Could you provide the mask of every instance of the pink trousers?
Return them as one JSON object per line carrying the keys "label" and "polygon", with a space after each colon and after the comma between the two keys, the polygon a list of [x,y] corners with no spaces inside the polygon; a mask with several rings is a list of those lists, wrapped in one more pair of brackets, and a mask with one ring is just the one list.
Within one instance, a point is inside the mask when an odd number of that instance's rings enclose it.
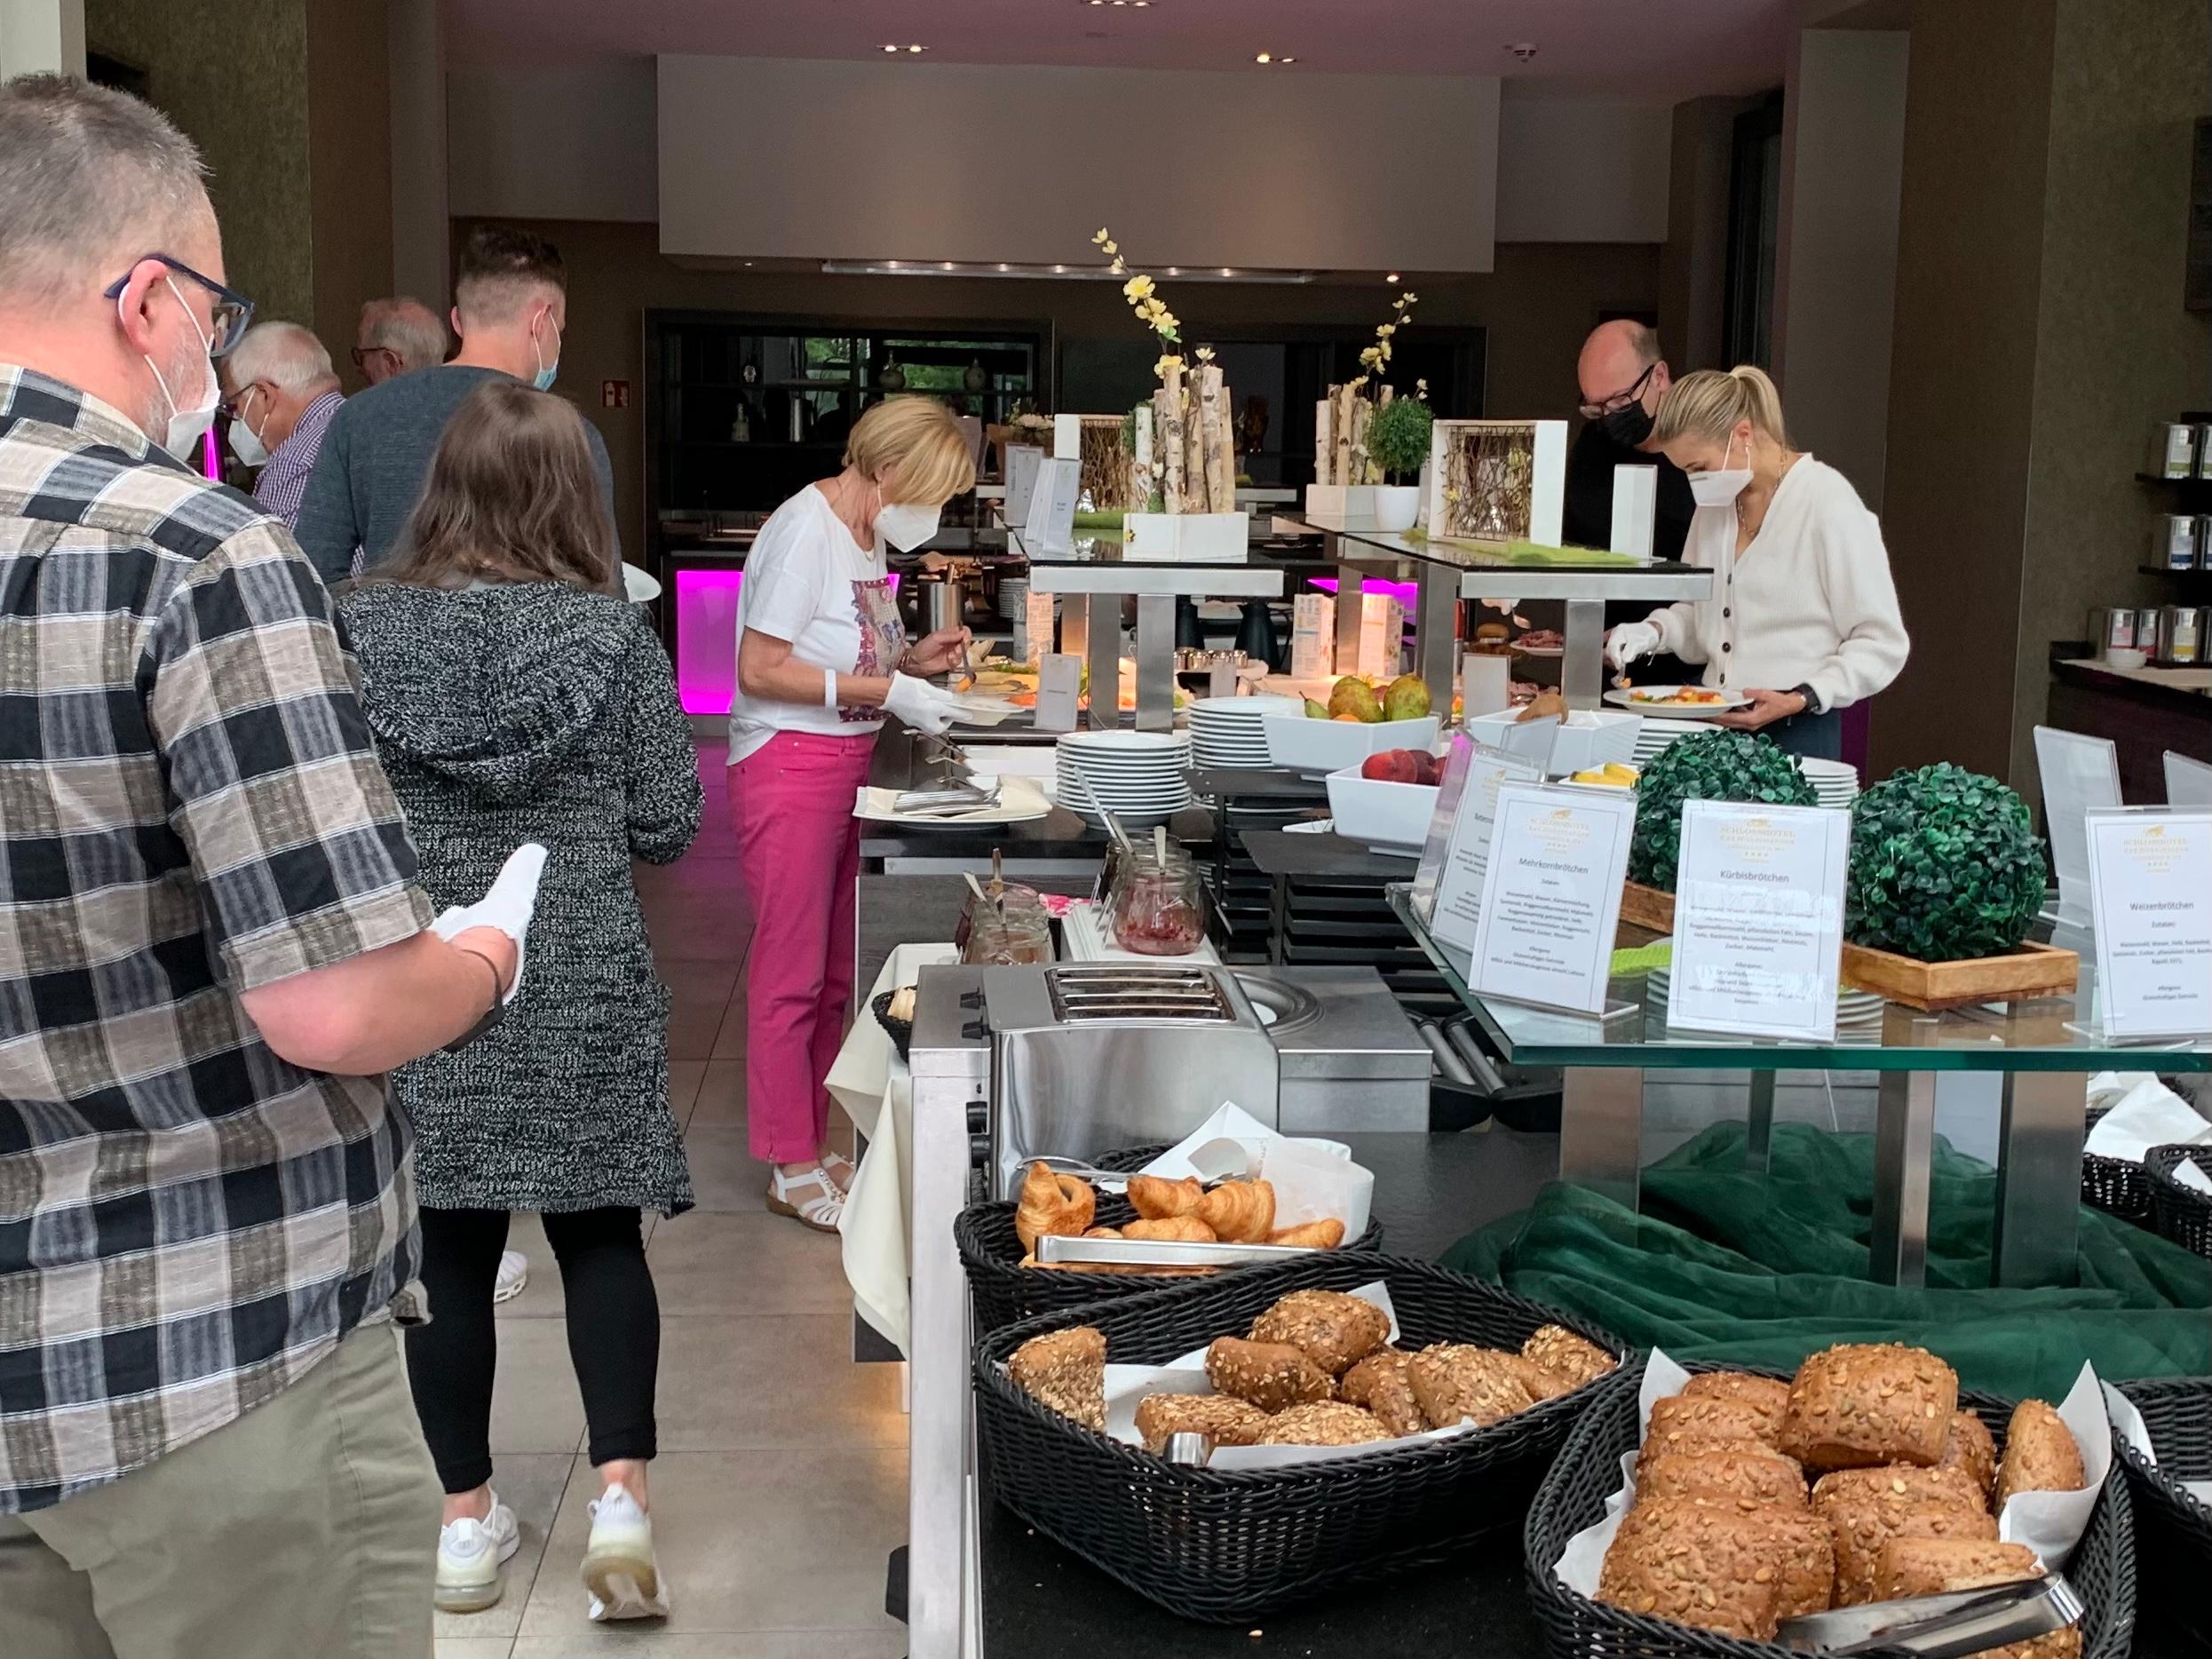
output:
{"label": "pink trousers", "polygon": [[733,767],[731,795],[741,879],[755,917],[755,931],[749,956],[747,1092],[749,1148],[754,1158],[779,1163],[813,1161],[823,1149],[829,1103],[824,1083],[842,1042],[854,970],[859,822],[852,817],[856,790],[866,780],[876,734],[847,736],[783,732]]}

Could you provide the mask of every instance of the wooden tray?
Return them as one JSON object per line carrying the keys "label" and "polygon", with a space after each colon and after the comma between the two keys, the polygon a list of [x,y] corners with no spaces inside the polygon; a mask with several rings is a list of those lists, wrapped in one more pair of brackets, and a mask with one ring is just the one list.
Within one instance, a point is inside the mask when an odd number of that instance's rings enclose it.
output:
{"label": "wooden tray", "polygon": [[2025,943],[2016,950],[1988,957],[1931,963],[1846,942],[1842,949],[1841,976],[1844,984],[1882,995],[1890,1000],[1930,1012],[1982,1003],[2026,1000],[2073,991],[2079,983],[2080,958],[2075,951],[2033,942]]}
{"label": "wooden tray", "polygon": [[1619,918],[1621,922],[1664,934],[1671,934],[1674,925],[1676,901],[1674,893],[1630,881],[1624,882],[1622,902]]}

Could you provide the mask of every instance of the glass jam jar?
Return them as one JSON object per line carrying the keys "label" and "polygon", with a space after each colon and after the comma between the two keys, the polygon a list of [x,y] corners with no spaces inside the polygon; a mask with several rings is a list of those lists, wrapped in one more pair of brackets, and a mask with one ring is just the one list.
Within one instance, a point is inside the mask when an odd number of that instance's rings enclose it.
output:
{"label": "glass jam jar", "polygon": [[1206,930],[1203,896],[1197,867],[1180,846],[1169,845],[1164,854],[1140,844],[1122,857],[1109,903],[1114,941],[1122,949],[1138,954],[1164,957],[1191,954],[1204,941]]}

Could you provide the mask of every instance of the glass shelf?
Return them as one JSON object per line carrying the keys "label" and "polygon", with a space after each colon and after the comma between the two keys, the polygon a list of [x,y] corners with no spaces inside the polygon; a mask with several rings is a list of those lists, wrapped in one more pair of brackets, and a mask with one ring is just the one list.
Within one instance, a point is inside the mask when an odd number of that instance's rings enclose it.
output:
{"label": "glass shelf", "polygon": [[1383,561],[1435,566],[1460,571],[1462,598],[1478,598],[1491,594],[1516,599],[1627,599],[1661,601],[1704,599],[1712,592],[1712,571],[1681,562],[1641,560],[1604,550],[1510,548],[1505,544],[1429,538],[1424,535],[1343,527],[1325,515],[1288,512],[1274,516],[1312,531],[1336,537],[1340,544],[1337,557],[1360,562]]}
{"label": "glass shelf", "polygon": [[1514,1003],[1468,989],[1469,953],[1434,938],[1414,910],[1408,885],[1388,886],[1387,901],[1465,1006],[1512,1063],[1522,1066],[1661,1069],[2055,1072],[2094,1072],[2107,1069],[2212,1072],[2212,1038],[2116,1040],[2098,1036],[2095,1027],[2094,961],[2084,956],[2076,993],[2020,1003],[1986,1004],[1932,1013],[1886,1002],[1880,1026],[1840,1032],[1835,1043],[1820,1045],[1702,1033],[1670,1034],[1664,997],[1653,998],[1642,974],[1617,977],[1609,985],[1608,1004],[1621,1005],[1605,1019]]}

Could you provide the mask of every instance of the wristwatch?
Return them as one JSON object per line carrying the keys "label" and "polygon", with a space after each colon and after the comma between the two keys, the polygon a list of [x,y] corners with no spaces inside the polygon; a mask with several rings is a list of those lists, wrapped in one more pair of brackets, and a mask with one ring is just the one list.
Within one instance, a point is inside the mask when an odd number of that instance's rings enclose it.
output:
{"label": "wristwatch", "polygon": [[1794,693],[1803,698],[1805,705],[1803,712],[1808,715],[1818,715],[1825,713],[1826,710],[1817,694],[1809,684],[1800,684],[1793,688]]}

